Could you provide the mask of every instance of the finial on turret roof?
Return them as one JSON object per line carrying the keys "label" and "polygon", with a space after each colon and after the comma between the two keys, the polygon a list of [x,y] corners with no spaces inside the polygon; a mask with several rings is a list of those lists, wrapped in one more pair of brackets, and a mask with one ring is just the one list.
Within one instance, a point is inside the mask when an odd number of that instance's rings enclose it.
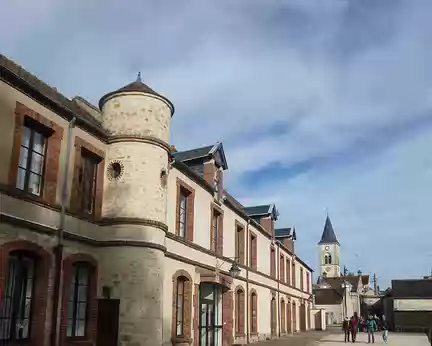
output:
{"label": "finial on turret roof", "polygon": [[139,83],[143,82],[141,80],[141,72],[138,72],[137,77],[136,83],[137,82],[141,82]]}
{"label": "finial on turret roof", "polygon": [[326,215],[328,218],[329,214],[329,210],[330,209],[326,208]]}

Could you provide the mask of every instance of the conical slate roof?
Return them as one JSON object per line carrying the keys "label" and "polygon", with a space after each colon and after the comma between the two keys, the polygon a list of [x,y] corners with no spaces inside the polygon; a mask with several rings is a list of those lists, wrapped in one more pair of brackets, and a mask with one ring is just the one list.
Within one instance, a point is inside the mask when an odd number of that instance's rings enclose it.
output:
{"label": "conical slate roof", "polygon": [[318,245],[323,244],[336,244],[340,245],[335,233],[331,222],[329,216],[327,216],[324,228],[321,239]]}
{"label": "conical slate roof", "polygon": [[155,95],[164,99],[171,107],[173,111],[172,113],[174,113],[174,107],[172,103],[165,97],[159,94],[152,89],[147,85],[142,82],[140,73],[138,73],[137,79],[133,82],[121,88],[111,92],[105,95],[100,99],[99,103],[99,107],[102,111],[102,108],[107,99],[112,95],[124,92],[138,92]]}

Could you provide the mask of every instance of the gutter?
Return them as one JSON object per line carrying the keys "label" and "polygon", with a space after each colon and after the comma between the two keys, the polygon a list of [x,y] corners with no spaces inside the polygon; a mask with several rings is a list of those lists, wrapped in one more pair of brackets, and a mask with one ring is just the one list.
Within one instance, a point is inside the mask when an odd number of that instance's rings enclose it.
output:
{"label": "gutter", "polygon": [[62,288],[63,280],[63,257],[64,237],[65,219],[66,205],[68,201],[69,194],[68,193],[68,179],[69,175],[70,159],[72,147],[73,130],[76,121],[76,117],[73,117],[69,123],[67,149],[65,160],[64,173],[62,185],[62,196],[60,217],[57,235],[57,245],[54,249],[55,259],[55,273],[54,282],[53,305],[51,329],[50,342],[50,346],[56,346],[60,344],[60,320],[61,316],[63,292]]}

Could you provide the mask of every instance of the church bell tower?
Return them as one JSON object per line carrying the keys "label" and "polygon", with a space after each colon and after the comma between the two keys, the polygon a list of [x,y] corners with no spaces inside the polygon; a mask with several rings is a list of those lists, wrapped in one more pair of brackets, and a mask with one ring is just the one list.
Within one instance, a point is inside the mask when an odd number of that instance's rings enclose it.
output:
{"label": "church bell tower", "polygon": [[341,275],[340,270],[340,244],[337,238],[331,222],[329,216],[327,215],[324,228],[321,239],[318,243],[319,248],[320,266],[320,277],[338,277]]}

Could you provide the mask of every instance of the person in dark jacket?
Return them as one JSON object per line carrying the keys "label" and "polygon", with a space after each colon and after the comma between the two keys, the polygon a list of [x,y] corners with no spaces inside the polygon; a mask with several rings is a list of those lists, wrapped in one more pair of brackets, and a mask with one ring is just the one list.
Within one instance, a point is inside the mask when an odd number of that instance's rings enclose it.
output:
{"label": "person in dark jacket", "polygon": [[349,342],[350,336],[350,321],[347,316],[343,321],[342,325],[342,329],[344,333],[344,338],[345,342]]}
{"label": "person in dark jacket", "polygon": [[351,339],[354,344],[356,341],[356,336],[358,328],[358,324],[357,320],[353,315],[349,323],[351,335]]}

